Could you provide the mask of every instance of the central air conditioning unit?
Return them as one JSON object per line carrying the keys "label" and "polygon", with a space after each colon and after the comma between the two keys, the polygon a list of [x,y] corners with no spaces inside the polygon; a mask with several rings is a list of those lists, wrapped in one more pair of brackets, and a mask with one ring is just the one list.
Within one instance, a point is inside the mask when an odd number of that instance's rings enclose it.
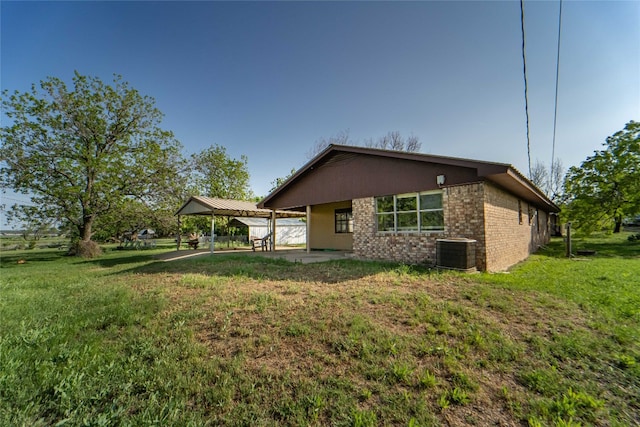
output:
{"label": "central air conditioning unit", "polygon": [[461,238],[451,238],[449,239],[436,239],[436,267],[446,269],[451,269],[465,271],[476,271],[476,240]]}

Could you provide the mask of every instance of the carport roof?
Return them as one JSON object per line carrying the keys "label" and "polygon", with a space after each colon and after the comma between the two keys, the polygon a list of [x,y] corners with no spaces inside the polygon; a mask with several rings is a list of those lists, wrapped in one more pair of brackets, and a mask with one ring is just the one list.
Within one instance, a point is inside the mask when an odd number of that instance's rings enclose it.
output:
{"label": "carport roof", "polygon": [[[273,211],[270,209],[262,209],[257,207],[255,203],[248,201],[244,201],[206,197],[202,196],[191,196],[174,215],[216,215],[240,217],[249,217],[270,218]],[[306,215],[300,212],[276,210],[276,218],[299,217]]]}

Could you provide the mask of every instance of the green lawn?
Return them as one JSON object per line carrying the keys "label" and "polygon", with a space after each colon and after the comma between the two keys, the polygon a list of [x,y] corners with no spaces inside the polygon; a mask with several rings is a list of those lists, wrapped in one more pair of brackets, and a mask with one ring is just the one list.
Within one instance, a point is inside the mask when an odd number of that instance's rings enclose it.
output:
{"label": "green lawn", "polygon": [[574,247],[597,250],[595,257],[565,259],[560,240],[505,274],[473,274],[441,273],[393,264],[347,261],[302,265],[245,254],[208,255],[172,262],[159,262],[152,257],[170,248],[139,251],[108,250],[99,260],[67,258],[57,249],[1,252],[0,277],[0,425],[340,425],[351,426],[396,425],[639,425],[640,421],[640,243],[627,242],[625,234],[574,241]]}

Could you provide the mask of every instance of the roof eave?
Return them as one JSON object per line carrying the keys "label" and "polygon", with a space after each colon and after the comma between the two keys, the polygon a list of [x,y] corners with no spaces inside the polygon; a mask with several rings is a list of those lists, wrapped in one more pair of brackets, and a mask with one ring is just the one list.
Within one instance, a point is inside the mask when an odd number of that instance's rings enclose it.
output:
{"label": "roof eave", "polygon": [[509,167],[505,173],[484,175],[486,179],[495,183],[505,188],[515,194],[520,196],[524,199],[530,201],[539,206],[547,208],[551,212],[559,212],[560,208],[552,201],[539,189],[530,181],[520,173],[514,167]]}
{"label": "roof eave", "polygon": [[472,168],[476,169],[478,177],[492,181],[527,199],[547,208],[551,211],[560,212],[560,208],[547,197],[535,185],[509,164],[450,157],[429,155],[428,154],[389,150],[373,149],[372,148],[331,144],[307,163],[278,187],[257,204],[258,208],[263,208],[296,180],[310,170],[333,151],[341,151],[359,154],[365,154],[391,157],[408,160],[442,163],[448,165]]}
{"label": "roof eave", "polygon": [[[273,215],[273,209],[253,207],[253,203],[249,202],[221,199],[214,199],[197,196],[191,196],[174,215],[212,215],[248,217],[269,218]],[[290,211],[275,210],[276,218],[292,218],[305,216],[305,213]],[[196,204],[203,209],[184,213],[185,209],[191,204]],[[224,204],[235,203],[241,206],[216,206],[211,202],[224,202]],[[252,206],[247,206],[248,202]]]}
{"label": "roof eave", "polygon": [[332,151],[335,145],[331,144],[313,158],[306,163],[298,170],[291,176],[287,179],[279,186],[257,203],[257,208],[265,208],[265,204],[275,197],[285,188],[292,182],[300,176],[310,169],[324,157],[328,152]]}

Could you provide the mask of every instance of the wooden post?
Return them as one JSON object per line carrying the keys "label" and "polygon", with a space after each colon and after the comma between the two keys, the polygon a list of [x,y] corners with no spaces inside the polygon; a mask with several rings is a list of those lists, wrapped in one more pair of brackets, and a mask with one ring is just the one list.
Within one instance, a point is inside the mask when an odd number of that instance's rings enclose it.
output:
{"label": "wooden post", "polygon": [[176,242],[177,242],[177,249],[175,250],[179,251],[181,246],[181,217],[182,216],[178,215],[178,226]]}
{"label": "wooden post", "polygon": [[571,256],[572,249],[571,240],[571,222],[568,222],[566,226],[566,257],[570,258]]}
{"label": "wooden post", "polygon": [[211,223],[211,227],[210,246],[210,253],[214,253],[214,247],[215,239],[214,241],[215,225],[215,215],[212,211]]}
{"label": "wooden post", "polygon": [[311,248],[310,244],[311,226],[311,206],[307,204],[306,209],[306,252],[310,254]]}
{"label": "wooden post", "polygon": [[271,222],[272,227],[271,234],[271,246],[270,250],[274,252],[275,252],[276,232],[276,211],[272,209]]}

